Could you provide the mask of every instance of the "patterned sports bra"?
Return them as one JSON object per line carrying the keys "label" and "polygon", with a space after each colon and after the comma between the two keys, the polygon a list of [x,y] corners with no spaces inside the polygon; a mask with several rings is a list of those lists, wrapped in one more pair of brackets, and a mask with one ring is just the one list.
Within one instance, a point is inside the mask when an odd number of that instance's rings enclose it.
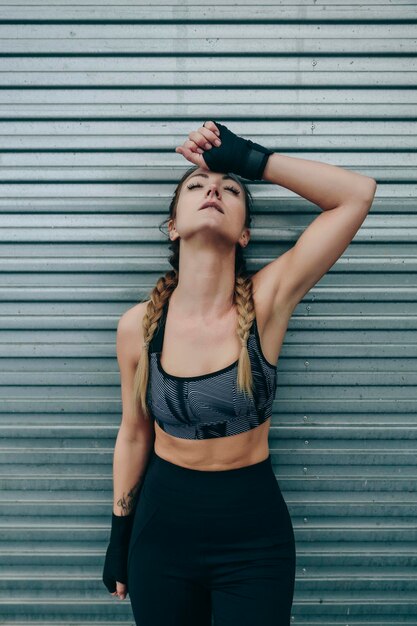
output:
{"label": "patterned sports bra", "polygon": [[253,399],[237,388],[237,375],[238,361],[214,372],[197,376],[185,377],[174,376],[164,371],[161,364],[161,358],[168,304],[166,302],[157,328],[149,346],[149,381],[147,391],[147,403],[152,417],[165,432],[173,436],[186,439],[204,439],[229,436],[248,431],[260,425],[270,417],[276,390],[277,366],[267,361],[262,351],[256,318],[253,321],[248,339],[248,347],[253,379]]}

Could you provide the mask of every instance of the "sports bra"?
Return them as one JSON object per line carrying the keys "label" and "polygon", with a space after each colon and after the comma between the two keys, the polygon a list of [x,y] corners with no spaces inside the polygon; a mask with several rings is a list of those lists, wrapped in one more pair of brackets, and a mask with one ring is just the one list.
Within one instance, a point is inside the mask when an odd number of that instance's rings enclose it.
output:
{"label": "sports bra", "polygon": [[260,425],[270,417],[276,390],[277,366],[267,361],[262,351],[256,318],[253,321],[248,338],[248,349],[253,379],[253,399],[237,387],[237,375],[238,361],[214,372],[197,376],[181,377],[168,374],[161,365],[161,358],[168,305],[168,301],[164,306],[157,328],[149,345],[149,378],[147,390],[147,403],[151,416],[164,431],[173,436],[186,439],[205,439],[229,436],[248,431]]}

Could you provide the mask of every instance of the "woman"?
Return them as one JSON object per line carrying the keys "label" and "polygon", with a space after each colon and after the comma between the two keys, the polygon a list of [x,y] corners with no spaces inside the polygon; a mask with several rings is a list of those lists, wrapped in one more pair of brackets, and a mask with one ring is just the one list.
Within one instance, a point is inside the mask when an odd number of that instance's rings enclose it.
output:
{"label": "woman", "polygon": [[[132,307],[120,318],[117,330],[117,353],[121,376],[123,413],[114,453],[114,501],[111,532],[102,579],[110,593],[124,599],[128,591],[136,624],[143,626],[210,626],[213,616],[215,626],[289,626],[295,579],[295,540],[290,516],[273,471],[267,440],[276,385],[277,362],[287,325],[295,306],[344,252],[368,214],[377,186],[372,178],[328,164],[281,155],[232,133],[227,127],[211,120],[195,131],[175,150],[196,166],[186,171],[175,191],[168,217],[172,270],[158,280],[148,300]],[[323,211],[306,229],[293,247],[249,277],[241,251],[249,244],[251,196],[242,179],[264,180],[286,187],[319,206]]]}

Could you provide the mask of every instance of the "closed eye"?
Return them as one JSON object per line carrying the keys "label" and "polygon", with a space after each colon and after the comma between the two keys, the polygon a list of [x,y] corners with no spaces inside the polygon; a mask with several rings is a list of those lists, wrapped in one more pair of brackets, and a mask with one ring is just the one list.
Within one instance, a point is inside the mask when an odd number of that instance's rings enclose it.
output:
{"label": "closed eye", "polygon": [[[240,193],[240,191],[234,187],[232,186],[225,186],[225,189],[232,191],[235,195],[239,195]],[[203,186],[199,183],[190,183],[192,184],[188,185],[187,186],[188,189],[192,189],[195,187],[201,187]]]}

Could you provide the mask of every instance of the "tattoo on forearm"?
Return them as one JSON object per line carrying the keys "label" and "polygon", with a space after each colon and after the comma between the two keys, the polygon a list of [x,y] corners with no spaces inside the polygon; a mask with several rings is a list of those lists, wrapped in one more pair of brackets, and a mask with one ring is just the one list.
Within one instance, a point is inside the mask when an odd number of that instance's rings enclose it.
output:
{"label": "tattoo on forearm", "polygon": [[141,480],[128,492],[127,496],[123,493],[122,497],[117,502],[117,506],[121,507],[122,511],[122,515],[129,515],[133,509],[135,504],[138,491],[141,485]]}

